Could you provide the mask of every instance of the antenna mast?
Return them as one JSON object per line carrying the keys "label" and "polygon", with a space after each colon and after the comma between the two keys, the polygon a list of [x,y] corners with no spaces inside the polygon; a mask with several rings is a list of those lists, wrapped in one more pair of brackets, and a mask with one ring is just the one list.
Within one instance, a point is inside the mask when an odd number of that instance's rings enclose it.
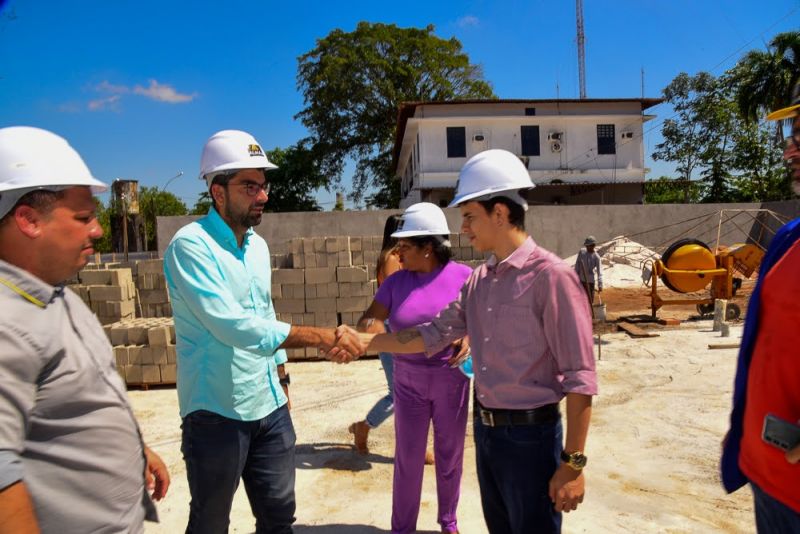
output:
{"label": "antenna mast", "polygon": [[585,69],[585,40],[583,14],[583,4],[582,0],[576,0],[577,30],[577,42],[579,75],[580,95],[580,99],[586,99]]}

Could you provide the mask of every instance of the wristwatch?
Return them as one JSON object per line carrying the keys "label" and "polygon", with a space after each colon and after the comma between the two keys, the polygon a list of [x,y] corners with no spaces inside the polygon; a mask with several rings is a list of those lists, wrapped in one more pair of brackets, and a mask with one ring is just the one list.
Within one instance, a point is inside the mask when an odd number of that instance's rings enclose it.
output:
{"label": "wristwatch", "polygon": [[562,461],[568,465],[571,468],[577,471],[581,471],[585,467],[587,463],[587,457],[583,453],[579,451],[568,453],[562,450],[560,457]]}
{"label": "wristwatch", "polygon": [[290,376],[288,373],[283,377],[279,377],[279,382],[281,386],[288,386],[290,383]]}

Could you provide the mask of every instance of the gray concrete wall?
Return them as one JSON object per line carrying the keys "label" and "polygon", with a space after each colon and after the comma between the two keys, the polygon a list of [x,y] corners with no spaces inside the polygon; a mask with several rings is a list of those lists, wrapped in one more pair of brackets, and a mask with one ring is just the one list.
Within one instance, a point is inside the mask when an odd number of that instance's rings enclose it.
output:
{"label": "gray concrete wall", "polygon": [[[526,228],[539,244],[565,258],[577,252],[586,236],[592,234],[601,242],[623,234],[651,248],[665,247],[677,239],[687,235],[714,244],[721,210],[752,209],[764,208],[772,210],[789,220],[800,217],[800,199],[782,202],[741,204],[696,204],[532,206],[526,216]],[[325,236],[382,236],[384,222],[387,216],[400,210],[377,210],[352,212],[266,213],[256,231],[268,241],[273,254],[286,254],[290,252],[288,242],[291,238]],[[770,233],[762,230],[762,226],[745,213],[737,214],[725,212],[722,219],[732,219],[723,225],[722,245],[753,239],[767,243]],[[158,240],[160,258],[176,231],[197,217],[158,217]],[[445,209],[451,232],[458,232],[460,225],[460,215],[457,208]],[[780,225],[761,215],[762,220],[774,231]]]}

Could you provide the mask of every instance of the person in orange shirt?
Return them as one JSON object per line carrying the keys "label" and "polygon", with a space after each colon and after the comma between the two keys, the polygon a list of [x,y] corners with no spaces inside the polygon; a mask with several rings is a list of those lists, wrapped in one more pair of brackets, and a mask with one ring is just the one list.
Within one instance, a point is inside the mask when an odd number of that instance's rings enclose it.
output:
{"label": "person in orange shirt", "polygon": [[[736,491],[749,481],[754,497],[756,527],[759,533],[800,533],[800,442],[785,451],[767,442],[762,435],[766,417],[772,415],[800,427],[800,358],[798,354],[800,343],[800,299],[800,221],[799,217],[782,227],[774,237],[761,265],[758,282],[751,297],[740,351],[735,384],[730,429],[723,446],[722,466],[722,482],[728,492]],[[797,85],[792,105],[769,114],[768,120],[792,120],[792,130],[787,139],[784,157],[792,174],[793,189],[800,195],[800,84]]]}

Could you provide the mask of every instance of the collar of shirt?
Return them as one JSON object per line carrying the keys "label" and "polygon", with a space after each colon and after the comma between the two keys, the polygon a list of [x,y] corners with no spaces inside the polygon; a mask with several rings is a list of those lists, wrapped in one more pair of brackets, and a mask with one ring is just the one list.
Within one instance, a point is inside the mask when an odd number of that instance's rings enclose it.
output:
{"label": "collar of shirt", "polygon": [[0,283],[16,293],[26,300],[39,307],[44,308],[63,292],[63,285],[55,286],[50,285],[31,274],[0,259]]}
{"label": "collar of shirt", "polygon": [[[234,233],[230,226],[222,218],[213,206],[209,210],[207,217],[206,215],[207,228],[209,232],[218,242],[226,244],[233,250],[239,249],[238,242]],[[245,233],[241,249],[243,250],[247,248],[249,238],[255,232],[251,226]]]}
{"label": "collar of shirt", "polygon": [[501,273],[511,268],[521,269],[526,263],[530,255],[537,247],[531,236],[527,236],[526,240],[506,258],[498,263],[497,258],[494,254],[486,261],[486,265],[489,271],[495,271]]}

